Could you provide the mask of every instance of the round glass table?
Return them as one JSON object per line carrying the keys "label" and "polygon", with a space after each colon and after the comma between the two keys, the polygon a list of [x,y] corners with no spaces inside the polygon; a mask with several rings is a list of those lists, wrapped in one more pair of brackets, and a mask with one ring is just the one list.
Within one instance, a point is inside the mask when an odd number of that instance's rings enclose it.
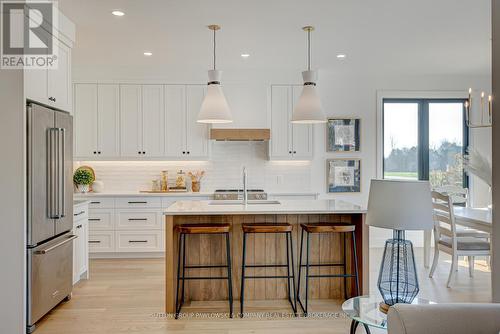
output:
{"label": "round glass table", "polygon": [[[345,312],[351,320],[350,334],[354,334],[360,323],[364,326],[366,333],[370,333],[369,327],[373,327],[383,329],[387,329],[387,315],[381,311],[380,312],[379,306],[382,300],[381,296],[359,296],[347,300],[343,303],[342,308],[343,312]],[[423,304],[434,304],[433,302],[420,298],[415,298],[412,304],[422,305]]]}

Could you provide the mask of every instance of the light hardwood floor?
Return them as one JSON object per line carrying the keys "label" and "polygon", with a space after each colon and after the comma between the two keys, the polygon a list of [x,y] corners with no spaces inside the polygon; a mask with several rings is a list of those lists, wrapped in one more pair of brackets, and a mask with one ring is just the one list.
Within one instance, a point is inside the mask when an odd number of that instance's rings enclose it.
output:
{"label": "light hardwood floor", "polygon": [[[272,320],[255,316],[242,319],[193,318],[176,320],[163,317],[164,299],[164,259],[159,259],[91,260],[91,280],[81,282],[74,288],[72,301],[62,304],[50,313],[40,322],[36,334],[105,334],[118,333],[150,334],[165,333],[274,333],[278,334],[311,333],[348,333],[350,321],[344,317],[340,309],[341,301],[326,300],[313,302],[310,309],[317,312],[325,312],[314,318],[296,318],[290,319],[286,317],[290,310],[287,302],[258,301],[246,303],[248,312],[260,313],[272,311],[278,313],[282,312],[286,315],[272,314],[277,317]],[[489,273],[485,271],[485,267],[477,266],[475,279],[469,279],[466,265],[460,266],[458,278],[452,289],[447,289],[445,285],[450,263],[448,257],[443,256],[433,279],[429,279],[419,256],[416,263],[420,270],[421,296],[439,302],[486,302],[490,300],[490,284]],[[194,303],[184,305],[183,312],[227,312],[227,302]],[[376,291],[376,277],[381,250],[372,250],[371,255],[371,283],[372,291]],[[239,304],[235,302],[235,312],[239,310]],[[417,256],[422,252],[417,250]],[[321,318],[327,315],[331,317]]]}

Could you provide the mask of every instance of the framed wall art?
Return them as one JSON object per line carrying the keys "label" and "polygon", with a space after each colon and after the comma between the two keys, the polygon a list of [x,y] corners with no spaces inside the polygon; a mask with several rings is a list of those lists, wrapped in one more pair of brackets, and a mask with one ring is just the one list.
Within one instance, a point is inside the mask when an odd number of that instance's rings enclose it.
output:
{"label": "framed wall art", "polygon": [[360,152],[360,118],[329,118],[327,124],[327,152]]}
{"label": "framed wall art", "polygon": [[352,193],[361,192],[361,169],[360,167],[361,163],[360,159],[329,159],[327,162],[327,193]]}

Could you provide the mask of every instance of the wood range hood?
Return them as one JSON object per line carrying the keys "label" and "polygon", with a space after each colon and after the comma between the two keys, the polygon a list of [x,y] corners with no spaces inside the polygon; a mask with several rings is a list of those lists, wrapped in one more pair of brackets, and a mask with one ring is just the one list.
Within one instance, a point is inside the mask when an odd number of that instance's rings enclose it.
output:
{"label": "wood range hood", "polygon": [[218,141],[269,141],[271,133],[270,134],[270,129],[210,129],[210,139]]}

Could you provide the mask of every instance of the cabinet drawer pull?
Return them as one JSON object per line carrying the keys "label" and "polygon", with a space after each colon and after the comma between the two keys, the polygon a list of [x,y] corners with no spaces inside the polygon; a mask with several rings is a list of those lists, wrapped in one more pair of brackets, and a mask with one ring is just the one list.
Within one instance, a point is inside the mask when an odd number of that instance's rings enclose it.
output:
{"label": "cabinet drawer pull", "polygon": [[101,219],[99,218],[90,218],[87,220],[92,221],[101,221]]}
{"label": "cabinet drawer pull", "polygon": [[90,204],[101,204],[101,202],[99,201],[91,201]]}
{"label": "cabinet drawer pull", "polygon": [[81,211],[79,212],[74,214],[74,216],[78,216],[85,213],[85,211]]}
{"label": "cabinet drawer pull", "polygon": [[146,243],[149,241],[145,240],[130,240],[127,242],[132,243]]}
{"label": "cabinet drawer pull", "polygon": [[81,223],[80,225],[77,225],[76,228],[78,229],[82,228],[82,227]]}
{"label": "cabinet drawer pull", "polygon": [[146,221],[149,219],[145,218],[130,218],[127,220],[132,221]]}
{"label": "cabinet drawer pull", "polygon": [[98,244],[96,243],[101,243],[101,241],[99,240],[90,240],[87,242],[92,243]]}
{"label": "cabinet drawer pull", "polygon": [[146,204],[149,202],[145,201],[128,201],[128,204]]}

